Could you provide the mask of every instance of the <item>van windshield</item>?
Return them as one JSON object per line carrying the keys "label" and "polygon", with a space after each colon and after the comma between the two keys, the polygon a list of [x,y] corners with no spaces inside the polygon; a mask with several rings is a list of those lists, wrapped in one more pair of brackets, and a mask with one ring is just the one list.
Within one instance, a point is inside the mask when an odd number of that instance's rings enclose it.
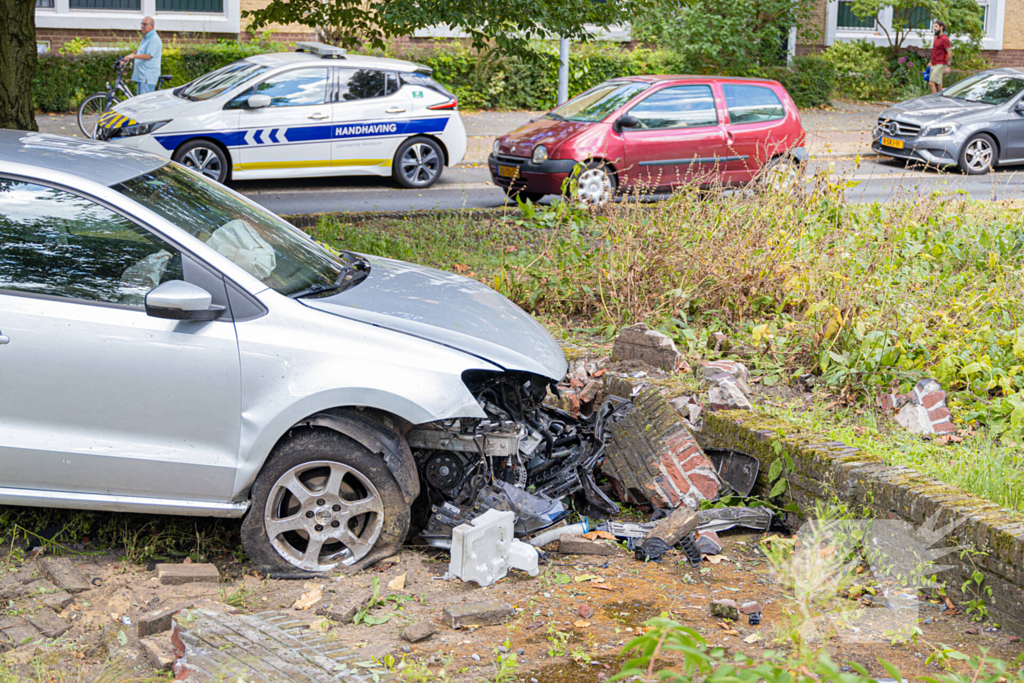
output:
{"label": "van windshield", "polygon": [[597,122],[603,120],[635,96],[648,88],[650,84],[619,81],[610,81],[595,87],[581,94],[558,107],[549,113],[547,117],[559,120],[565,120],[583,122]]}

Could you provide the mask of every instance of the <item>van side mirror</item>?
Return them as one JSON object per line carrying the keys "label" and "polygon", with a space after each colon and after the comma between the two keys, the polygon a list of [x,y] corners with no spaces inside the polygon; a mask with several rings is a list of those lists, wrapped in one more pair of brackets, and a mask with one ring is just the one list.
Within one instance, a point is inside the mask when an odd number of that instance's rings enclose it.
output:
{"label": "van side mirror", "polygon": [[145,309],[148,316],[165,319],[199,321],[212,321],[223,315],[225,307],[212,304],[212,294],[196,285],[180,280],[170,280],[149,291],[145,298]]}
{"label": "van side mirror", "polygon": [[258,109],[268,107],[271,103],[271,99],[268,95],[258,94],[253,94],[246,101],[246,107],[250,109]]}
{"label": "van side mirror", "polygon": [[615,127],[616,132],[620,132],[626,129],[630,129],[638,127],[640,125],[640,121],[634,116],[626,114],[616,120],[614,127]]}

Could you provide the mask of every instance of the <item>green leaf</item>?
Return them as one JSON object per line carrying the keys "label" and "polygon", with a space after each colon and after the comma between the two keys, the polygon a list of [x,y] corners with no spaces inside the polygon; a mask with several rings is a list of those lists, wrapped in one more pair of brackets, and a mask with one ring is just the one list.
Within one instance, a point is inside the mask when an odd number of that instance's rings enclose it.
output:
{"label": "green leaf", "polygon": [[555,575],[554,582],[556,584],[563,585],[571,583],[571,578],[566,574],[559,573]]}
{"label": "green leaf", "polygon": [[126,646],[128,642],[128,638],[126,634],[123,630],[119,630],[117,634],[117,639],[118,643],[122,646]]}
{"label": "green leaf", "polygon": [[783,469],[783,462],[781,459],[777,459],[773,461],[770,467],[768,475],[769,482],[773,482],[779,478],[782,473]]}
{"label": "green leaf", "polygon": [[769,498],[774,498],[780,495],[786,491],[787,485],[787,479],[779,479],[775,484],[771,490],[769,494]]}
{"label": "green leaf", "polygon": [[882,658],[878,658],[879,662],[890,676],[897,681],[902,681],[902,676],[897,668],[893,665]]}

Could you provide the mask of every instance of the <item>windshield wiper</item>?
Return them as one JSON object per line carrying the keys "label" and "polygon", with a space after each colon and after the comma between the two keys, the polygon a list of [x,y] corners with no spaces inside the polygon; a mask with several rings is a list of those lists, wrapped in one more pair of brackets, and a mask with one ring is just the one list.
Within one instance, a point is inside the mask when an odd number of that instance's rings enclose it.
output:
{"label": "windshield wiper", "polygon": [[371,269],[370,264],[364,259],[356,256],[353,261],[345,267],[338,279],[332,285],[314,284],[307,288],[289,295],[291,299],[296,299],[347,290],[363,281],[368,275]]}
{"label": "windshield wiper", "polygon": [[197,101],[199,99],[185,93],[184,92],[185,86],[180,86],[180,87],[172,91],[175,96],[179,97],[193,101]]}
{"label": "windshield wiper", "polygon": [[553,113],[548,113],[547,116],[556,120],[561,121],[567,121],[568,119],[560,115]]}

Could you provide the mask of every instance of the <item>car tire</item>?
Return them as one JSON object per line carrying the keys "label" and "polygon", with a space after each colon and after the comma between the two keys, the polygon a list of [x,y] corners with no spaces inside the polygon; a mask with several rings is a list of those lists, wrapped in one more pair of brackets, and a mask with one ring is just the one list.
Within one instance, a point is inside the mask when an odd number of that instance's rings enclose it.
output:
{"label": "car tire", "polygon": [[432,139],[424,137],[415,137],[405,141],[398,149],[395,155],[392,170],[392,176],[397,184],[405,188],[427,188],[434,184],[441,176],[444,166],[444,153],[439,143]]}
{"label": "car tire", "polygon": [[571,176],[574,181],[571,185],[574,199],[588,205],[603,205],[613,200],[617,190],[617,178],[608,165],[599,161],[591,161],[584,164],[578,165]]}
{"label": "car tire", "polygon": [[[272,453],[252,487],[251,504],[241,526],[242,544],[250,559],[267,573],[325,572],[344,566],[365,566],[396,550],[404,540],[410,526],[410,509],[397,482],[382,458],[346,436],[328,429],[310,429],[295,432]],[[309,542],[311,538],[320,544],[316,552]]]}
{"label": "car tire", "polygon": [[199,139],[189,141],[179,146],[172,157],[173,160],[219,183],[224,183],[228,180],[230,168],[228,156],[220,146],[209,140]]}
{"label": "car tire", "polygon": [[522,190],[506,189],[506,195],[511,200],[518,198],[524,202],[529,201],[535,204],[541,200],[546,195],[541,193],[534,192],[530,192]]}
{"label": "car tire", "polygon": [[799,192],[801,188],[800,181],[803,174],[803,165],[796,159],[788,155],[780,155],[770,160],[762,166],[758,173],[756,180],[758,188],[761,192],[783,192],[789,194]]}
{"label": "car tire", "polygon": [[968,139],[962,147],[958,156],[958,166],[966,175],[982,175],[988,173],[992,168],[997,158],[997,148],[994,138],[984,133],[980,133]]}

